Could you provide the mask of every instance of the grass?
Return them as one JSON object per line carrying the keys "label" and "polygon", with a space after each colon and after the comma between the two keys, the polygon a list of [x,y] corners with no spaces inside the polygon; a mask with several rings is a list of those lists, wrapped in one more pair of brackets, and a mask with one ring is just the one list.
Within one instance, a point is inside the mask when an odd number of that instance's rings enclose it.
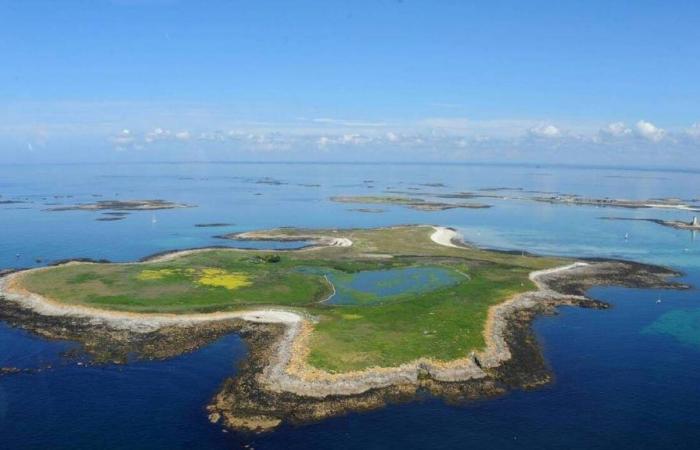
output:
{"label": "grass", "polygon": [[[27,274],[21,281],[26,289],[63,302],[124,311],[183,313],[233,310],[265,305],[298,308],[320,318],[311,337],[309,363],[325,370],[339,372],[377,366],[394,366],[423,356],[446,361],[462,357],[484,346],[483,330],[489,307],[534,287],[527,277],[530,271],[566,264],[566,260],[517,255],[472,248],[450,248],[437,245],[429,239],[432,229],[425,227],[402,227],[393,229],[349,230],[336,234],[353,239],[353,247],[333,247],[304,251],[278,253],[279,258],[265,258],[270,252],[214,250],[187,255],[170,261],[128,264],[98,264],[82,263],[60,266]],[[332,306],[319,302],[329,296],[333,289],[322,275],[331,271],[345,278],[364,270],[383,270],[402,267],[433,267],[437,266],[459,273],[458,281],[445,286],[431,284],[431,289],[373,298],[371,293],[361,292],[361,302],[355,305]],[[333,235],[333,230],[280,229],[273,232],[290,236],[314,234]]]}

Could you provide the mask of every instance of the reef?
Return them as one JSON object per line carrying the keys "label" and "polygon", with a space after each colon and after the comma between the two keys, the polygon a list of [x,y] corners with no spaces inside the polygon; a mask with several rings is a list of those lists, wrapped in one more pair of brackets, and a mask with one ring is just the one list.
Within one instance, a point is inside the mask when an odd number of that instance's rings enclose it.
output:
{"label": "reef", "polygon": [[172,202],[158,199],[152,200],[105,200],[92,203],[85,203],[74,205],[50,208],[46,211],[70,211],[74,210],[97,211],[105,210],[122,211],[144,211],[168,209],[183,208],[193,207],[193,205]]}
{"label": "reef", "polygon": [[384,204],[401,206],[420,211],[441,211],[460,208],[471,209],[477,209],[490,208],[490,205],[479,203],[468,203],[464,202],[456,203],[451,203],[426,200],[422,198],[395,196],[335,196],[330,198],[331,201],[342,203],[373,204]]}

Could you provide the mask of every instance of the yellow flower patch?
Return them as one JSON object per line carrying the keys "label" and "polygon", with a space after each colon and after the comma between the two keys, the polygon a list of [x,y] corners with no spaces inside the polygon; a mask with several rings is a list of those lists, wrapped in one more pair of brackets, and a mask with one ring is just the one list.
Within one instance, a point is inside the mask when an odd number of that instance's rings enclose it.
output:
{"label": "yellow flower patch", "polygon": [[146,269],[137,274],[136,278],[141,281],[158,281],[170,276],[181,275],[199,285],[217,287],[221,287],[231,290],[233,290],[253,284],[247,274],[236,272],[228,272],[222,269],[214,268],[195,269],[191,268],[182,269],[178,268],[165,268],[163,269]]}
{"label": "yellow flower patch", "polygon": [[203,270],[196,283],[203,285],[218,287],[223,287],[230,290],[233,290],[251,285],[252,283],[246,274],[234,272],[228,272],[222,269],[208,268]]}

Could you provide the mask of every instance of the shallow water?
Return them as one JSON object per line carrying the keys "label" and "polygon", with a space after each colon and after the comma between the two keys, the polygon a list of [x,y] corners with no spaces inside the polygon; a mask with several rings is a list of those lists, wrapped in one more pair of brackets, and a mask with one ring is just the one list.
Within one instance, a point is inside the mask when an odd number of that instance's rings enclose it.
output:
{"label": "shallow water", "polygon": [[[233,448],[245,443],[257,448],[458,448],[475,445],[487,448],[696,448],[700,438],[700,397],[696,393],[700,380],[700,348],[697,344],[698,291],[664,291],[598,287],[591,293],[615,306],[605,311],[562,308],[558,316],[537,319],[535,328],[556,381],[535,391],[509,393],[500,399],[450,406],[431,398],[361,414],[353,414],[305,426],[285,426],[273,433],[259,436],[227,433],[208,422],[203,408],[225,378],[235,373],[235,363],[245,356],[244,344],[234,334],[193,353],[164,361],[94,366],[79,358],[61,356],[72,347],[70,343],[50,342],[0,324],[0,364],[37,370],[0,377],[0,433],[3,448]],[[240,243],[214,238],[218,234],[282,226],[331,227],[364,227],[411,223],[430,223],[457,227],[469,241],[485,246],[561,255],[620,257],[667,265],[685,273],[683,280],[700,287],[700,245],[691,232],[662,227],[653,223],[600,220],[601,215],[690,220],[689,212],[564,206],[509,199],[477,199],[494,205],[492,209],[421,212],[387,204],[385,214],[350,211],[358,206],[328,202],[331,195],[376,195],[386,190],[422,189],[426,192],[470,191],[494,186],[614,197],[643,198],[674,196],[684,198],[699,198],[700,174],[693,172],[667,172],[549,167],[462,165],[206,164],[0,166],[0,200],[21,200],[27,203],[0,205],[0,268],[30,267],[77,256],[128,262],[160,251],[216,245],[248,245],[281,248],[276,242]],[[100,212],[79,211],[47,212],[48,204],[131,198],[157,198],[194,204],[198,207],[155,212],[132,212],[123,221],[99,222]],[[236,224],[225,228],[198,228],[195,224],[219,222]],[[419,186],[438,182],[448,185],[444,188]]]}
{"label": "shallow water", "polygon": [[675,309],[663,314],[645,329],[646,332],[664,334],[668,335],[685,344],[700,348],[700,308],[691,308],[687,309]]}

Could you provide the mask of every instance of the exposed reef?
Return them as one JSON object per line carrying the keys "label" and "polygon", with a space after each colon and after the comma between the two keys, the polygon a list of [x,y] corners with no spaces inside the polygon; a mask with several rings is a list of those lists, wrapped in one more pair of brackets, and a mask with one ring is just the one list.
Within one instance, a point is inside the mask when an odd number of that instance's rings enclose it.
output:
{"label": "exposed reef", "polygon": [[700,206],[685,201],[680,199],[672,198],[648,199],[638,200],[603,198],[591,198],[578,195],[559,194],[550,196],[535,196],[531,198],[534,201],[557,204],[580,205],[585,205],[603,207],[607,207],[630,208],[634,209],[643,208],[653,208],[676,209],[690,211],[700,211]]}
{"label": "exposed reef", "polygon": [[143,211],[169,209],[194,207],[191,205],[178,203],[157,199],[151,200],[105,200],[92,203],[86,203],[68,206],[50,208],[46,211],[70,211],[74,210],[97,211],[103,210],[124,211]]}
{"label": "exposed reef", "polygon": [[616,217],[601,217],[601,219],[606,220],[631,221],[642,221],[654,223],[664,226],[683,230],[696,231],[700,231],[700,222],[696,216],[691,221],[667,220],[648,218],[638,218]]}
{"label": "exposed reef", "polygon": [[347,210],[350,211],[356,212],[371,213],[382,213],[386,212],[386,210],[381,208],[351,208]]}
{"label": "exposed reef", "polygon": [[433,201],[429,201],[421,198],[397,196],[334,196],[329,199],[334,202],[345,203],[372,204],[382,204],[397,205],[420,211],[440,211],[459,208],[474,209],[490,208],[491,205],[476,203],[467,203],[463,202],[457,203],[450,203]]}
{"label": "exposed reef", "polygon": [[[447,205],[459,205],[455,207],[470,207],[465,205],[479,205],[474,203],[464,203],[458,204],[438,202],[434,199],[445,199],[466,200],[483,198],[487,199],[533,201],[543,203],[580,206],[591,206],[636,209],[673,209],[685,211],[700,211],[700,206],[698,199],[658,198],[634,200],[630,199],[596,198],[573,194],[505,187],[493,187],[491,188],[481,188],[474,192],[421,192],[392,189],[388,189],[384,192],[389,196],[344,196],[331,198],[331,200],[364,203],[376,203],[399,204],[409,207],[424,204]],[[688,229],[687,224],[673,222],[665,225]]]}
{"label": "exposed reef", "polygon": [[223,227],[232,226],[235,224],[231,223],[216,222],[212,223],[203,223],[195,224],[194,226],[198,228],[204,228]]}
{"label": "exposed reef", "polygon": [[0,205],[17,204],[21,204],[26,203],[25,201],[15,200],[4,200],[0,199]]}
{"label": "exposed reef", "polygon": [[120,221],[125,219],[125,217],[123,216],[108,216],[104,217],[100,217],[94,220],[98,221],[109,222],[116,221]]}

